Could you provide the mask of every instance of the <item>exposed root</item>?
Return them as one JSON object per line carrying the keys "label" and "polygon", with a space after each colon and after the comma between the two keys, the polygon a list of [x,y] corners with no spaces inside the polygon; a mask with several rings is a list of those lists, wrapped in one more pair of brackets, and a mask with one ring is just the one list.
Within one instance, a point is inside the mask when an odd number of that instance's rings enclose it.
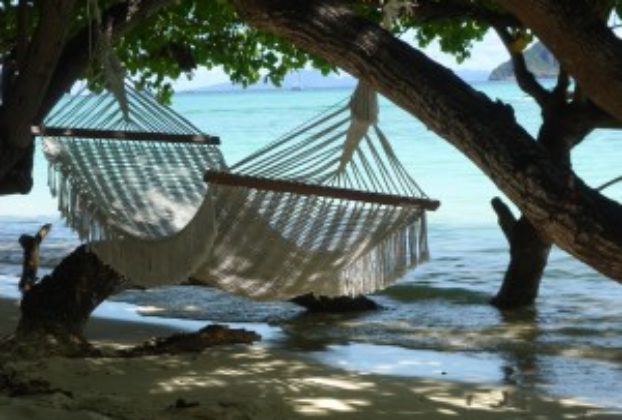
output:
{"label": "exposed root", "polygon": [[347,296],[331,298],[323,296],[316,296],[312,294],[308,294],[294,298],[290,301],[305,308],[310,312],[317,313],[344,313],[375,310],[380,308],[378,304],[365,296],[361,295],[354,297],[347,297]]}
{"label": "exposed root", "polygon": [[94,357],[101,356],[102,352],[97,349],[83,337],[70,334],[66,334],[36,333],[35,332],[28,334],[22,334],[4,337],[0,341],[0,358],[10,357],[12,359],[38,359],[56,356],[65,357]]}
{"label": "exposed root", "polygon": [[229,329],[228,327],[220,325],[209,325],[196,332],[190,333],[180,333],[164,338],[156,338],[134,347],[116,352],[116,356],[123,357],[136,357],[163,354],[175,354],[193,352],[200,352],[209,347],[231,344],[250,344],[261,339],[260,335],[254,332],[241,329]]}

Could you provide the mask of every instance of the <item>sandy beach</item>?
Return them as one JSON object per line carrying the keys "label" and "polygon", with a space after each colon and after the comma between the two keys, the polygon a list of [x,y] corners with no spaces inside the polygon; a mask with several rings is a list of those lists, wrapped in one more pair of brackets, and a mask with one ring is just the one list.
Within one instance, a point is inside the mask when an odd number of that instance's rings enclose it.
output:
{"label": "sandy beach", "polygon": [[[620,418],[621,414],[569,400],[555,399],[506,386],[478,385],[436,380],[353,373],[329,367],[295,352],[276,349],[262,343],[249,346],[236,345],[208,349],[199,354],[141,357],[129,359],[113,358],[68,359],[56,357],[35,361],[13,361],[10,366],[25,379],[41,379],[49,382],[54,393],[16,398],[0,396],[0,419],[269,419],[324,418],[368,419],[421,418],[429,419],[446,418],[491,419],[537,418],[541,419]],[[103,346],[122,346],[142,341],[150,337],[167,335],[176,331],[172,327],[94,318],[88,326],[88,338]],[[1,299],[0,304],[0,334],[10,333],[15,325],[18,310],[16,301]]]}

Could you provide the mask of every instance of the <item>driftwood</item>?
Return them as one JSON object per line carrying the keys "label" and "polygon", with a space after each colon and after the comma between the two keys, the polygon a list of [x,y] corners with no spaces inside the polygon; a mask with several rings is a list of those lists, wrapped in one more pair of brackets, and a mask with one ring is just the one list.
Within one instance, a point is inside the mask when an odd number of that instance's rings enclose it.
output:
{"label": "driftwood", "polygon": [[175,334],[169,337],[163,338],[156,338],[148,341],[143,344],[124,350],[118,351],[116,355],[123,357],[135,357],[164,354],[172,354],[196,352],[200,352],[209,347],[231,344],[250,344],[261,339],[260,335],[254,332],[241,329],[231,329],[222,325],[209,325],[196,332]]}

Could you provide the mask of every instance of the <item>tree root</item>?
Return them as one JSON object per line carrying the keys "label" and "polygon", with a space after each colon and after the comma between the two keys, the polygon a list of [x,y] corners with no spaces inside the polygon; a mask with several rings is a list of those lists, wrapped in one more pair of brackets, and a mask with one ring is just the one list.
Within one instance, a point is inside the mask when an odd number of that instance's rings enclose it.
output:
{"label": "tree root", "polygon": [[21,359],[29,359],[33,360],[57,356],[62,357],[97,357],[102,355],[102,352],[95,347],[83,337],[65,333],[57,334],[53,334],[49,332],[34,332],[27,334],[23,334],[7,336],[0,339],[0,358],[4,358],[8,357],[12,360]]}
{"label": "tree root", "polygon": [[316,296],[312,294],[307,294],[291,299],[291,302],[296,304],[305,308],[310,312],[315,313],[345,313],[375,310],[380,308],[378,304],[365,296],[361,295],[354,297],[350,297],[344,296],[331,298],[323,296]]}
{"label": "tree root", "polygon": [[209,325],[195,332],[174,334],[168,337],[157,337],[128,349],[117,350],[112,353],[99,349],[82,337],[61,337],[50,335],[8,336],[0,339],[0,360],[38,359],[56,356],[73,358],[86,357],[90,358],[109,357],[136,357],[166,354],[197,353],[210,347],[233,344],[249,344],[261,340],[261,336],[255,332],[242,329],[233,329],[220,325]]}
{"label": "tree root", "polygon": [[190,333],[180,333],[164,338],[156,338],[131,348],[117,351],[114,356],[121,357],[136,357],[152,355],[188,353],[191,352],[201,352],[206,348],[220,345],[235,344],[250,344],[261,339],[260,335],[254,332],[241,329],[229,329],[228,327],[220,325],[209,325],[196,332]]}

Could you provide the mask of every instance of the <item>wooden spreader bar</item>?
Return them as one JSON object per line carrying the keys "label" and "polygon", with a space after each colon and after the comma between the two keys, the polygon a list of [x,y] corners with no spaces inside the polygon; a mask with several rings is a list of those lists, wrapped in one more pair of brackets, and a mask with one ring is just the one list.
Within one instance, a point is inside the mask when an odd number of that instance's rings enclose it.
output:
{"label": "wooden spreader bar", "polygon": [[221,185],[238,186],[262,190],[294,193],[304,195],[311,195],[372,203],[395,206],[415,206],[420,207],[426,210],[435,211],[440,205],[440,201],[428,199],[380,193],[366,192],[351,189],[325,186],[313,185],[305,183],[286,180],[278,180],[261,177],[234,174],[220,171],[209,170],[205,173],[204,180],[207,182]]}
{"label": "wooden spreader bar", "polygon": [[63,137],[94,139],[126,140],[131,141],[155,141],[173,143],[189,143],[219,145],[220,141],[219,137],[202,134],[188,134],[158,133],[138,131],[109,130],[99,129],[71,128],[67,128],[44,126],[31,126],[31,134],[38,136]]}

